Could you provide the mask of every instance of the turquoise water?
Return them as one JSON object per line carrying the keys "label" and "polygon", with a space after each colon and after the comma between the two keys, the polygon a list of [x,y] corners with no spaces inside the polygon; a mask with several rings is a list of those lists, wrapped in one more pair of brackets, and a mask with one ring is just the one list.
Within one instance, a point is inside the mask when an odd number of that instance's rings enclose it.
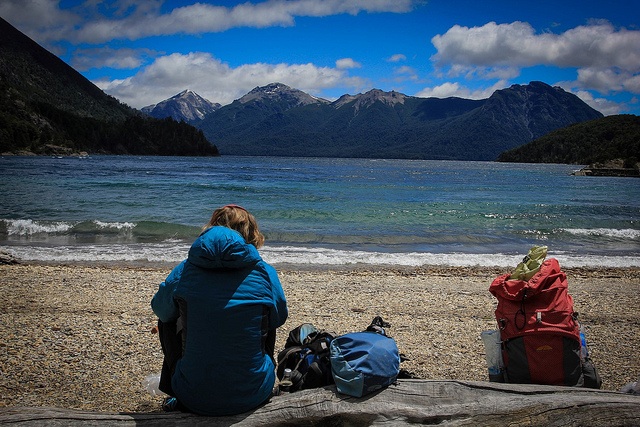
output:
{"label": "turquoise water", "polygon": [[244,157],[194,158],[115,156],[93,156],[86,158],[6,157],[0,158],[0,248],[26,260],[57,261],[96,261],[177,262],[185,257],[188,247],[216,207],[229,203],[241,204],[255,214],[267,239],[262,257],[273,263],[313,264],[482,265],[513,265],[534,245],[547,245],[550,253],[566,265],[640,266],[640,180],[631,178],[587,177],[572,176],[575,165],[510,164],[474,162],[309,158]]}

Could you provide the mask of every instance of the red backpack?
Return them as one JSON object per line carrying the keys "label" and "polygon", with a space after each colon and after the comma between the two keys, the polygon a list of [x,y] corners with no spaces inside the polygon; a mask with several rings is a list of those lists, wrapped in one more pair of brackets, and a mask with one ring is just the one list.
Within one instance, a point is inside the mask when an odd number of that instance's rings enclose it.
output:
{"label": "red backpack", "polygon": [[577,314],[573,309],[573,300],[568,291],[567,278],[556,259],[550,258],[543,262],[539,269],[528,281],[510,279],[510,274],[501,275],[492,282],[489,291],[499,300],[495,314],[500,331],[505,378],[505,382],[574,386],[584,386],[581,356],[580,327],[577,321]]}

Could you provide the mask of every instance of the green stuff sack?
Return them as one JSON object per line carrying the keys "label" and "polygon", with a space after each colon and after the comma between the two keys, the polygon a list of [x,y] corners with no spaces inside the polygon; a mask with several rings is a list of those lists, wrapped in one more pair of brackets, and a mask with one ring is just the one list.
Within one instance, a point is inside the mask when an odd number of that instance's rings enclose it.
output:
{"label": "green stuff sack", "polygon": [[518,265],[509,278],[511,280],[521,280],[528,281],[538,272],[547,255],[547,246],[533,246],[524,258],[522,262],[518,264]]}

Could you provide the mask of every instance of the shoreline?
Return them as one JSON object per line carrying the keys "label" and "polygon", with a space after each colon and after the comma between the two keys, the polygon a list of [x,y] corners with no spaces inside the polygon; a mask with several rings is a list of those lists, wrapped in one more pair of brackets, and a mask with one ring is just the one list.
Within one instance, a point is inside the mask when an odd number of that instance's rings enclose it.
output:
{"label": "shoreline", "polygon": [[[329,273],[344,272],[348,273],[367,272],[391,272],[399,274],[412,274],[461,275],[470,274],[493,277],[510,272],[510,267],[497,266],[493,265],[484,266],[472,265],[466,266],[426,264],[421,266],[363,263],[344,264],[270,263],[279,272],[288,272]],[[156,261],[56,261],[24,260],[14,258],[1,258],[3,254],[0,250],[0,266],[5,265],[39,266],[48,267],[72,267],[140,270],[159,270],[169,272],[180,262]],[[609,274],[615,277],[620,275],[625,276],[636,274],[640,277],[640,266],[574,266],[564,267],[560,266],[567,276],[576,275],[602,275]],[[552,254],[546,258],[555,258]]]}
{"label": "shoreline", "polygon": [[[260,254],[265,261],[277,268],[320,271],[362,269],[490,269],[494,271],[508,272],[522,260],[522,254],[506,254],[424,253],[364,252],[331,254],[325,262],[319,262],[313,254],[302,256],[298,252],[284,255],[271,253],[263,248]],[[24,257],[11,246],[0,246],[0,264],[61,265],[129,267],[138,268],[172,268],[187,257],[188,247],[177,256],[158,259],[128,258],[129,257],[103,259],[97,253],[87,253],[82,256],[68,257],[69,251],[56,247],[50,247],[45,258]],[[640,257],[633,255],[610,256],[593,254],[576,256],[559,253],[550,253],[547,258],[557,258],[564,269],[589,270],[612,269],[640,269]],[[354,257],[354,262],[343,262],[344,257]],[[51,252],[62,251],[57,259]],[[368,254],[364,258],[361,254]]]}
{"label": "shoreline", "polygon": [[[0,290],[7,300],[0,316],[0,369],[4,378],[0,388],[0,406],[48,406],[87,410],[144,412],[160,411],[161,396],[151,396],[142,385],[145,377],[160,371],[162,355],[157,336],[150,333],[156,319],[150,307],[151,297],[174,265],[35,263],[0,265]],[[493,267],[418,267],[361,265],[318,267],[275,264],[289,304],[290,318],[278,332],[276,351],[282,350],[288,331],[305,321],[338,334],[364,329],[377,314],[393,325],[387,331],[397,342],[401,352],[410,359],[401,366],[424,379],[488,380],[483,346],[479,334],[484,330],[495,329],[495,299],[488,291],[491,280],[509,269]],[[640,304],[640,267],[608,268],[565,268],[575,309],[586,328],[589,351],[603,382],[603,389],[617,391],[627,383],[638,380],[640,364],[637,308]]]}

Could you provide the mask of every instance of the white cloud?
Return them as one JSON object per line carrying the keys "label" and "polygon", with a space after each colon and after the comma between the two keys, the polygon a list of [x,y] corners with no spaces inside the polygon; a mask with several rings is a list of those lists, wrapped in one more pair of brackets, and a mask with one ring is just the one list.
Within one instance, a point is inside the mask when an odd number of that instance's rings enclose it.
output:
{"label": "white cloud", "polygon": [[270,8],[275,5],[280,5],[286,9],[289,14],[300,16],[311,16],[318,17],[346,13],[355,15],[361,12],[376,13],[384,12],[401,13],[405,13],[412,10],[416,1],[414,0],[291,0],[287,1],[275,0],[270,0],[266,2],[265,6]]}
{"label": "white cloud", "polygon": [[101,89],[125,103],[136,108],[140,108],[166,99],[185,89],[190,89],[213,102],[227,104],[249,92],[253,88],[275,82],[280,82],[315,95],[324,89],[342,85],[354,87],[362,85],[360,79],[348,77],[343,70],[326,67],[319,67],[313,64],[272,64],[260,63],[248,64],[233,68],[207,53],[196,52],[185,55],[176,53],[158,58],[151,64],[135,75],[126,79],[94,81]]}
{"label": "white cloud", "polygon": [[141,66],[147,58],[157,55],[157,52],[147,49],[132,49],[128,48],[116,49],[107,47],[101,48],[80,49],[75,51],[71,63],[72,67],[80,71],[85,71],[93,68],[97,69],[107,67],[117,69],[133,69]]}
{"label": "white cloud", "polygon": [[417,71],[413,68],[409,66],[401,66],[394,69],[394,74],[398,77],[394,80],[399,82],[408,80],[415,81],[419,79]]}
{"label": "white cloud", "polygon": [[425,88],[415,94],[415,96],[427,98],[428,97],[444,98],[451,97],[458,97],[468,99],[485,99],[491,96],[496,90],[503,89],[506,85],[506,81],[499,81],[490,87],[473,90],[467,87],[463,86],[458,82],[446,82],[437,86],[429,88]]}
{"label": "white cloud", "polygon": [[361,64],[351,58],[344,58],[336,61],[336,67],[339,69],[347,69],[360,68]]}
{"label": "white cloud", "polygon": [[395,54],[393,55],[386,60],[389,62],[400,62],[406,60],[406,56],[403,54]]}
{"label": "white cloud", "polygon": [[[237,27],[250,27],[259,28],[293,25],[296,17],[319,17],[342,14],[375,13],[389,12],[394,13],[406,13],[413,9],[416,0],[271,0],[256,3],[248,2],[231,7],[220,6],[203,3],[195,3],[176,8],[166,13],[161,12],[162,1],[121,1],[114,3],[88,1],[72,9],[61,11],[57,0],[3,0],[0,4],[0,16],[21,26],[24,32],[41,42],[45,42],[66,39],[76,43],[102,43],[117,39],[134,40],[151,36],[182,34],[196,34],[225,31]],[[107,17],[99,8],[110,9]],[[85,20],[84,25],[79,24],[81,20]]]}
{"label": "white cloud", "polygon": [[585,87],[605,92],[621,90],[638,90],[637,78],[640,71],[640,32],[623,29],[617,30],[609,23],[601,21],[577,27],[560,34],[547,33],[537,34],[530,24],[523,22],[515,22],[508,24],[498,24],[491,22],[480,27],[453,26],[444,35],[437,35],[431,39],[438,52],[432,58],[437,67],[448,70],[448,75],[462,75],[486,78],[508,78],[517,74],[519,68],[540,65],[556,66],[566,68],[579,68],[579,80]]}
{"label": "white cloud", "polygon": [[2,0],[0,3],[0,16],[9,22],[32,39],[37,40],[41,43],[46,43],[52,40],[58,40],[64,37],[67,32],[80,22],[80,17],[71,12],[60,10],[57,1],[45,0]]}
{"label": "white cloud", "polygon": [[[533,28],[527,23],[519,22],[498,25],[494,21],[479,27],[469,27],[454,25],[443,35],[436,35],[431,39],[438,52],[431,58],[439,65],[476,66],[532,65],[540,59],[532,59],[533,52],[523,56],[522,52],[523,46],[532,41],[536,41]],[[537,47],[537,43],[530,43],[532,48]]]}
{"label": "white cloud", "polygon": [[10,18],[15,21],[24,23],[39,24],[43,26],[47,26],[56,25],[62,23],[67,23],[65,17],[70,14],[61,11],[58,7],[57,2],[53,2],[49,0],[3,0],[0,4],[0,15],[6,18]]}
{"label": "white cloud", "polygon": [[623,70],[611,68],[584,68],[578,70],[578,83],[583,87],[588,87],[597,90],[602,93],[627,91],[633,93],[640,93],[640,74],[633,74]]}
{"label": "white cloud", "polygon": [[509,24],[498,24],[491,22],[481,27],[470,28],[457,25],[448,30],[444,35],[437,35],[432,38],[432,42],[438,51],[433,58],[440,65],[455,64],[473,66],[490,66],[503,65],[520,67],[541,64],[565,67],[574,67],[613,66],[635,72],[640,71],[640,31],[615,30],[611,24],[603,23],[587,26],[580,26],[558,35],[550,33],[536,34],[530,24],[523,22],[516,22]]}
{"label": "white cloud", "polygon": [[624,105],[621,105],[610,100],[603,98],[595,98],[590,92],[582,90],[575,93],[578,97],[588,105],[600,112],[606,116],[619,114],[624,109]]}

